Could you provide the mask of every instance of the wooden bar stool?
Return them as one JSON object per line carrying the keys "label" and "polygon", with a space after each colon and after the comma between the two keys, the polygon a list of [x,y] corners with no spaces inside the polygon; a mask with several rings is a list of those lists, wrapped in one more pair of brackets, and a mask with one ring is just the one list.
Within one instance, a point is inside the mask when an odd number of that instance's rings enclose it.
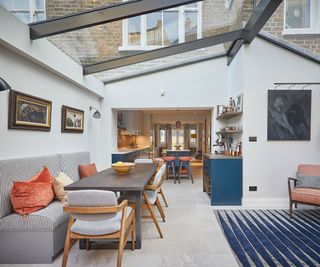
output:
{"label": "wooden bar stool", "polygon": [[191,162],[192,157],[188,156],[184,156],[186,157],[179,157],[179,177],[178,175],[179,183],[180,184],[181,175],[184,174],[188,175],[187,176],[187,179],[191,178],[192,183],[194,183],[192,174],[190,160]]}
{"label": "wooden bar stool", "polygon": [[176,183],[176,179],[175,164],[176,157],[170,156],[167,156],[163,157],[163,159],[166,163],[166,178],[167,180],[170,174],[170,168],[171,168],[174,181],[174,183]]}

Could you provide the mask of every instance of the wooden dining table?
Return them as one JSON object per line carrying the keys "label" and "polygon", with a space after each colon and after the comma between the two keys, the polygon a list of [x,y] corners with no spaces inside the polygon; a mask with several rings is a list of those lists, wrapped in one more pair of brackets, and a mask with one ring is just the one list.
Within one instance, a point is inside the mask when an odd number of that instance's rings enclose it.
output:
{"label": "wooden dining table", "polygon": [[[150,163],[148,164],[137,164],[134,168],[129,174],[125,175],[118,175],[112,168],[106,169],[86,178],[83,178],[71,184],[64,187],[65,191],[80,190],[107,190],[115,192],[124,192],[134,197],[136,210],[135,209],[136,223],[136,248],[140,249],[142,245],[141,222],[141,210],[142,192],[150,179],[155,173],[157,168],[157,164]],[[85,248],[83,240],[80,244],[80,248]],[[97,244],[96,243],[97,247],[101,247],[101,244]],[[110,247],[106,243],[104,247]],[[96,247],[93,244],[92,248]]]}

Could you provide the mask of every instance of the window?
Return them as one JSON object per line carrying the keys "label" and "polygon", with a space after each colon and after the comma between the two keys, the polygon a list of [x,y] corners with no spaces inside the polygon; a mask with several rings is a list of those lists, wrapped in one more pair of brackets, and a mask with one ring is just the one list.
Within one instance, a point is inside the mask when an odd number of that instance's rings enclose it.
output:
{"label": "window", "polygon": [[136,49],[146,50],[185,42],[195,40],[202,37],[202,27],[201,23],[202,3],[196,3],[188,5],[152,13],[149,14],[127,19],[123,21],[123,45],[122,50],[132,50]]}
{"label": "window", "polygon": [[0,0],[0,5],[6,8],[6,9],[10,11],[21,20],[26,23],[36,22],[37,21],[44,20],[46,19],[45,14],[45,0]]}
{"label": "window", "polygon": [[310,34],[314,33],[319,34],[320,32],[320,5],[318,0],[286,0],[285,3],[284,30],[284,34]]}
{"label": "window", "polygon": [[190,129],[190,147],[196,147],[197,133],[197,131],[194,127],[194,129]]}
{"label": "window", "polygon": [[160,144],[166,144],[167,136],[167,131],[164,129],[160,129]]}

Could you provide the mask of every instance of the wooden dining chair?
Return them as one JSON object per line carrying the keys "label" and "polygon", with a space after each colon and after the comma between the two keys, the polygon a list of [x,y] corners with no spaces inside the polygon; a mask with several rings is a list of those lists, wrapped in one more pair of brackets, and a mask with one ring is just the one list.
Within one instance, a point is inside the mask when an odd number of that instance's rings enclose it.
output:
{"label": "wooden dining chair", "polygon": [[63,258],[62,267],[66,267],[69,253],[72,244],[74,240],[85,239],[86,241],[87,250],[90,250],[90,239],[110,239],[119,241],[117,263],[117,267],[121,267],[123,251],[130,235],[131,235],[132,247],[133,251],[135,248],[135,210],[128,206],[128,201],[124,200],[118,206],[115,192],[99,190],[78,190],[78,191],[69,191],[67,204],[63,208],[64,212],[70,213]]}
{"label": "wooden dining chair", "polygon": [[[168,205],[164,192],[163,187],[161,184],[160,190],[158,192],[159,196],[160,194],[164,202],[166,207],[168,207]],[[166,176],[166,165],[164,164],[163,163],[159,170],[160,171],[162,172],[163,177]]]}

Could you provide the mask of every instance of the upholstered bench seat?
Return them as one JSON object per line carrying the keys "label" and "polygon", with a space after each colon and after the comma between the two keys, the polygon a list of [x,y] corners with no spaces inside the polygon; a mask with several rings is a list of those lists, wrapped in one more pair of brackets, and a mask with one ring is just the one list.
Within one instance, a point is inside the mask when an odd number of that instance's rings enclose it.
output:
{"label": "upholstered bench seat", "polygon": [[291,198],[294,202],[295,201],[306,203],[313,203],[317,205],[320,205],[320,191],[319,189],[307,188],[296,188],[291,191]]}
{"label": "upholstered bench seat", "polygon": [[68,214],[64,213],[63,210],[62,205],[60,201],[55,201],[50,203],[48,207],[42,209],[27,216],[22,216],[18,214],[13,213],[5,217],[0,219],[0,231],[33,231],[39,232],[44,231],[49,231],[53,232],[68,219]]}
{"label": "upholstered bench seat", "polygon": [[[117,232],[121,229],[121,224],[122,212],[118,212],[116,216],[113,218],[105,220],[99,221],[85,221],[77,219],[71,228],[71,232],[83,235],[105,235]],[[127,218],[128,218],[132,210],[132,208],[128,206],[127,209],[127,215],[126,213]]]}

